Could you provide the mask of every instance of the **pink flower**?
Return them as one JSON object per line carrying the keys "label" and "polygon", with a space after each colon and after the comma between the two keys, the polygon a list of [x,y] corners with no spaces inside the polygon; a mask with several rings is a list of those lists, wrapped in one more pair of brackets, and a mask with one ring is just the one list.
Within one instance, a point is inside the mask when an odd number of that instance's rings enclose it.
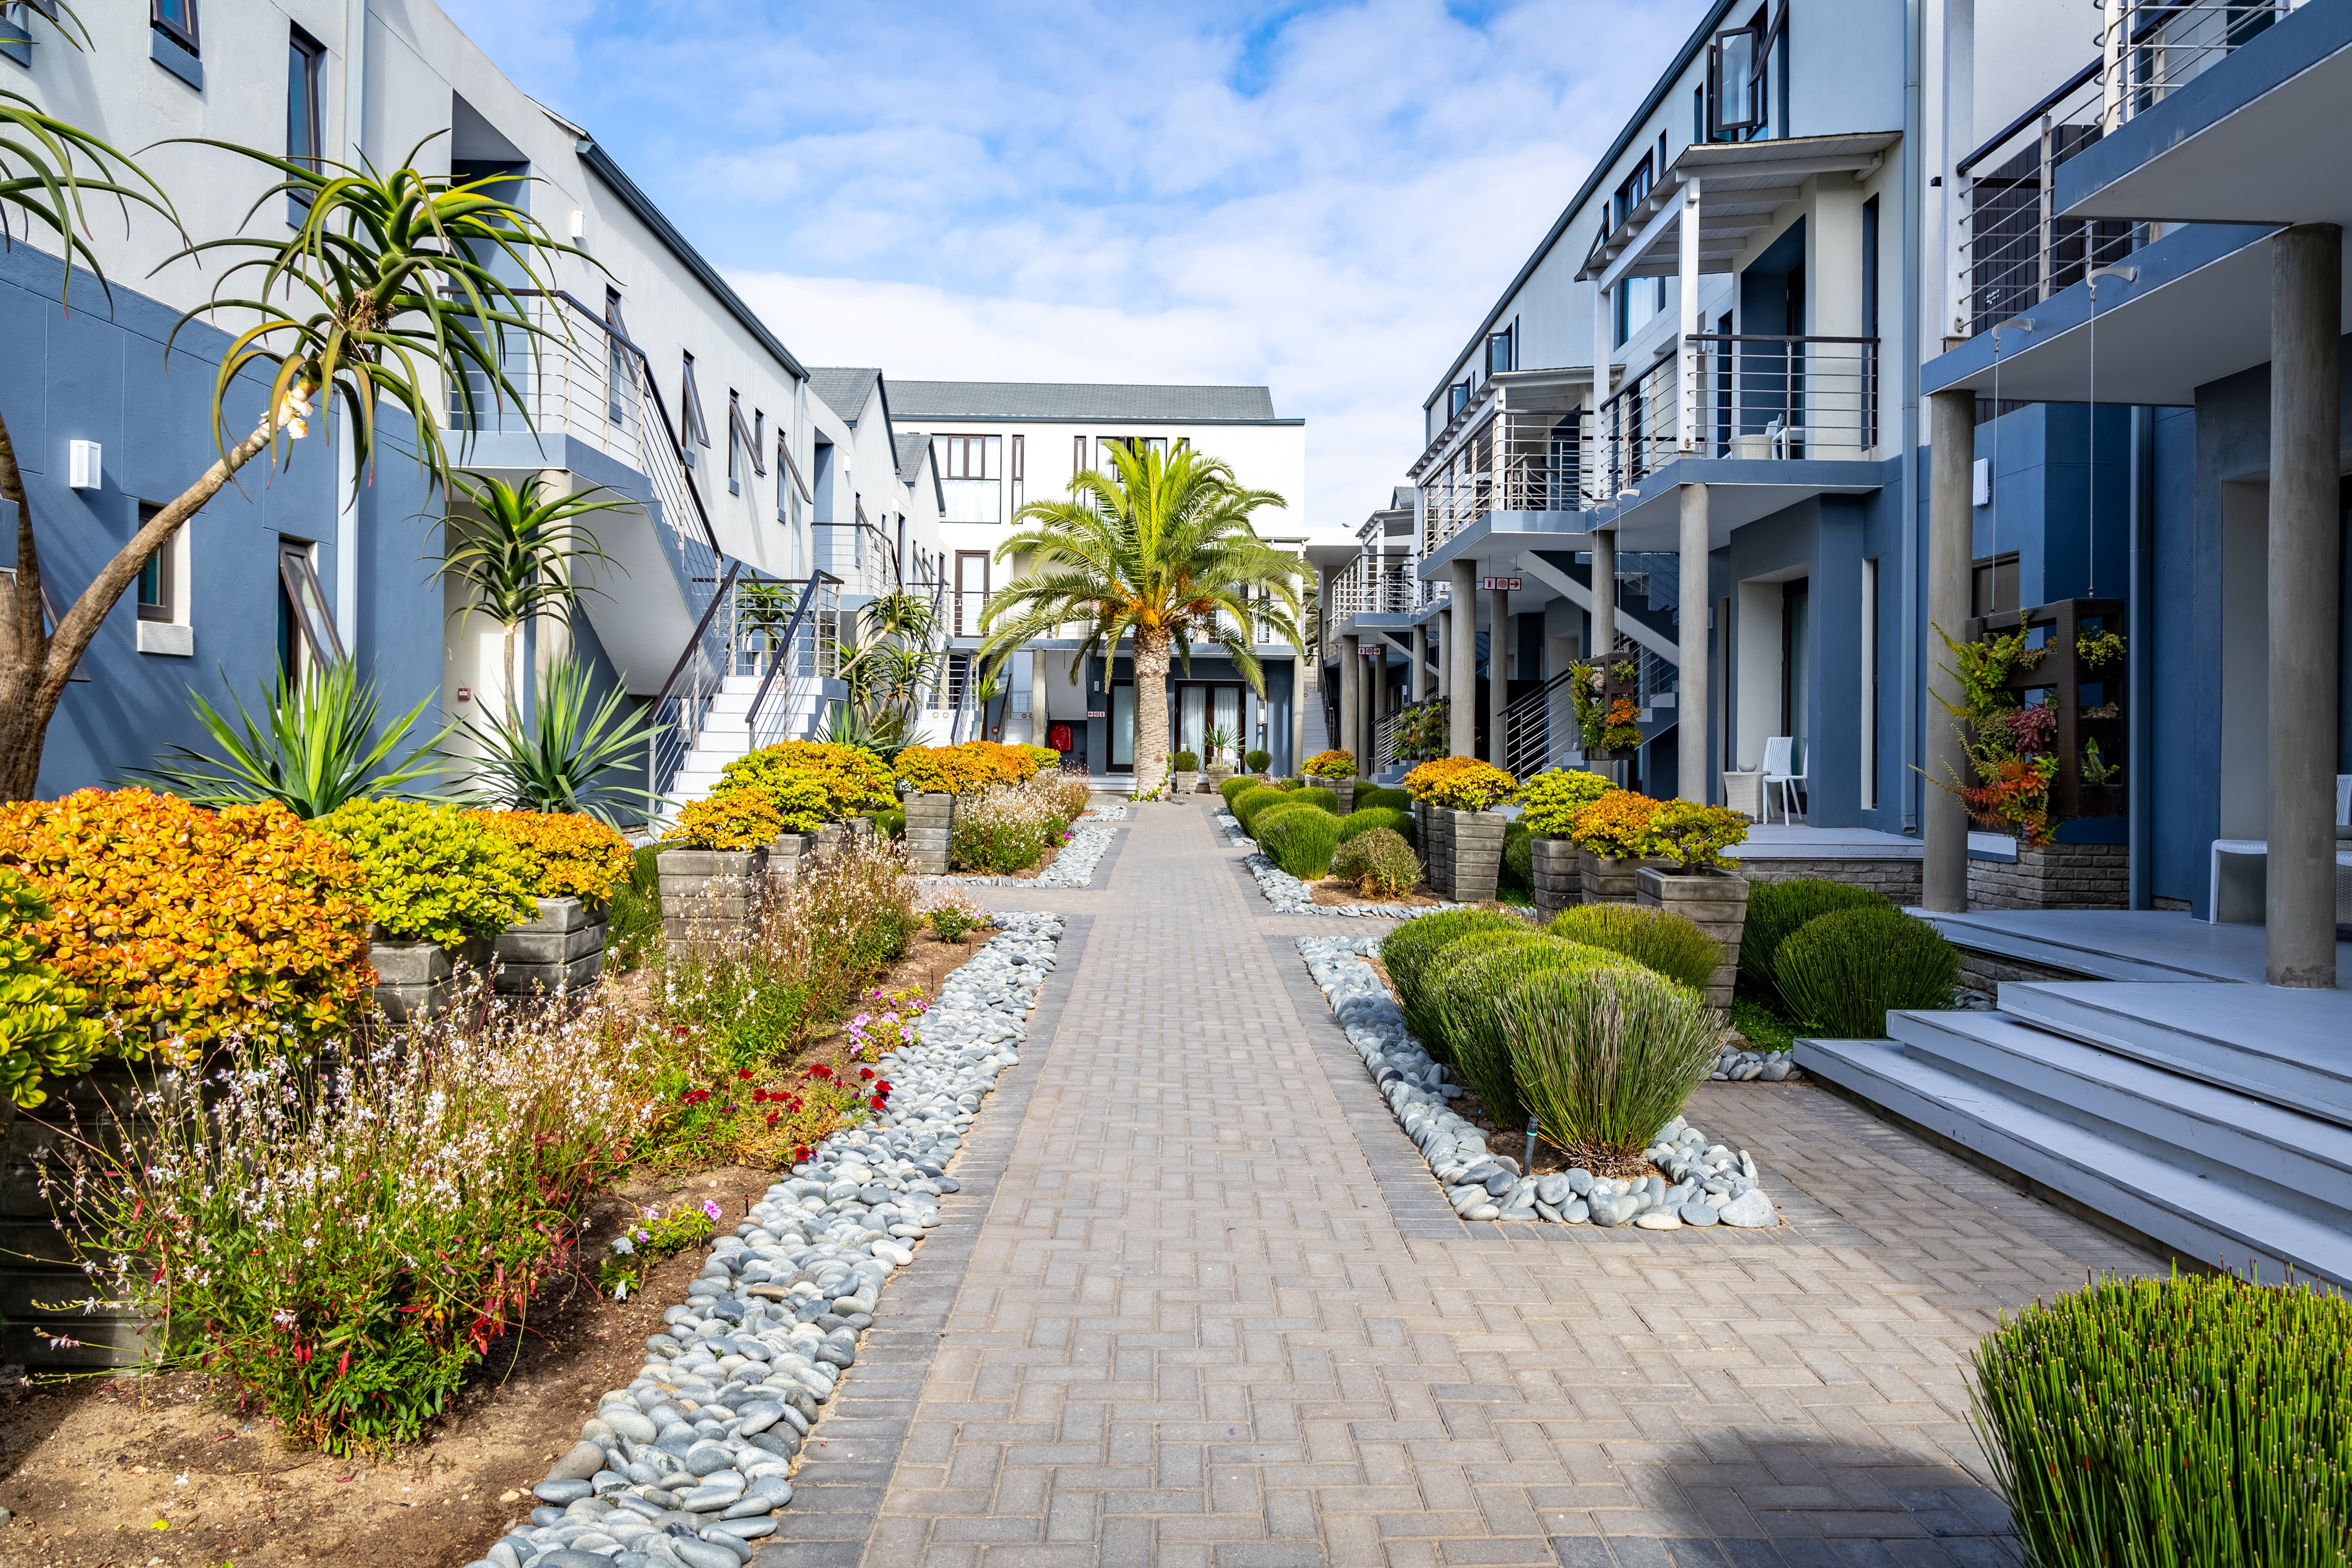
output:
{"label": "pink flower", "polygon": [[714,1200],[705,1199],[702,1205],[703,1213],[715,1224],[721,1220],[723,1213],[720,1207]]}

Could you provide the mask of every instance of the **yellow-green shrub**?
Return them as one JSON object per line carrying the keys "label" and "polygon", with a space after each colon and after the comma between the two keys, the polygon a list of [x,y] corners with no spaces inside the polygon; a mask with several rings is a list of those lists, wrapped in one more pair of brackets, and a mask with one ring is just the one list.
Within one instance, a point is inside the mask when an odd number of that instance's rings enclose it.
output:
{"label": "yellow-green shrub", "polygon": [[474,815],[452,807],[391,800],[363,800],[349,803],[318,822],[318,828],[342,842],[360,861],[373,921],[390,938],[452,945],[492,934],[537,913],[531,889],[539,873],[532,858],[511,840],[485,827]]}
{"label": "yellow-green shrub", "polygon": [[1536,774],[1523,781],[1512,798],[1522,807],[1521,819],[1531,834],[1550,837],[1568,837],[1576,813],[1597,798],[1619,787],[1599,774],[1586,771],[1555,768]]}
{"label": "yellow-green shrub", "polygon": [[88,1016],[90,994],[44,961],[37,927],[50,916],[47,903],[35,885],[16,871],[0,869],[0,1085],[20,1107],[38,1106],[47,1098],[40,1084],[43,1076],[61,1077],[86,1071],[105,1044],[101,1026]]}
{"label": "yellow-green shrub", "polygon": [[85,790],[57,801],[0,805],[0,863],[23,873],[47,899],[51,913],[37,926],[44,960],[110,1013],[117,1029],[109,1052],[137,1060],[160,1047],[175,1063],[192,1060],[211,1044],[238,1036],[272,1036],[287,1048],[306,1048],[344,1034],[362,1013],[375,980],[366,958],[368,911],[361,869],[351,852],[274,804],[209,810],[142,789]]}
{"label": "yellow-green shrub", "polygon": [[1450,756],[1422,763],[1406,775],[1402,785],[1414,802],[1464,811],[1486,811],[1511,796],[1518,784],[1509,773],[1473,757]]}
{"label": "yellow-green shrub", "polygon": [[814,781],[823,789],[824,821],[841,820],[861,810],[887,808],[898,804],[891,769],[873,753],[856,746],[815,742],[784,742],[730,761],[721,771],[720,790],[746,785],[773,786],[785,777],[803,777]]}
{"label": "yellow-green shrub", "polygon": [[743,788],[721,791],[684,806],[676,824],[664,833],[664,840],[686,847],[713,850],[739,852],[764,847],[785,831],[783,817],[772,793],[766,789]]}
{"label": "yellow-green shrub", "polygon": [[626,838],[609,826],[583,814],[487,810],[467,814],[488,830],[511,842],[531,863],[535,872],[530,889],[536,898],[553,899],[568,897],[600,905],[609,901],[614,889],[629,875],[631,849]]}

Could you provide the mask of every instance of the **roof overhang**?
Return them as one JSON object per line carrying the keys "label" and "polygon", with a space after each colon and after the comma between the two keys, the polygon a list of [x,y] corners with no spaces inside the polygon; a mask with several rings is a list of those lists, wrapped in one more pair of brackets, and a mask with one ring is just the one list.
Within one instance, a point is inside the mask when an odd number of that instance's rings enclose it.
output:
{"label": "roof overhang", "polygon": [[1422,474],[1448,459],[1497,411],[1570,413],[1582,407],[1594,382],[1591,365],[1497,373],[1486,379],[1408,469],[1408,479],[1417,482]]}
{"label": "roof overhang", "polygon": [[1578,280],[1601,279],[1605,287],[1622,277],[1677,276],[1679,266],[1679,226],[1684,188],[1695,180],[1700,184],[1699,269],[1703,273],[1733,271],[1752,234],[1769,226],[1777,208],[1799,198],[1803,180],[1820,174],[1846,174],[1862,180],[1879,169],[1900,132],[1871,132],[1738,142],[1696,142],[1685,149],[1641,204],[1596,246],[1576,275]]}

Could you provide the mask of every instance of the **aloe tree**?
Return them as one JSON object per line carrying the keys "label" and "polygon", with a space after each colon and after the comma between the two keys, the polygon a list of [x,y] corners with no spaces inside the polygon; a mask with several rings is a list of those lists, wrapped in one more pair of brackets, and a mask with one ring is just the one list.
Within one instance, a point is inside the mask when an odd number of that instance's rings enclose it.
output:
{"label": "aloe tree", "polygon": [[[17,508],[15,588],[0,605],[0,799],[28,799],[36,790],[45,734],[77,663],[149,557],[247,466],[268,453],[273,467],[288,460],[322,405],[340,403],[356,485],[372,477],[381,405],[409,416],[417,458],[437,485],[452,473],[436,408],[445,384],[454,390],[461,426],[470,427],[479,400],[523,405],[508,368],[517,348],[556,334],[525,307],[524,290],[550,288],[555,256],[585,254],[556,241],[526,212],[491,193],[504,180],[459,181],[414,168],[422,142],[395,171],[285,158],[209,138],[191,140],[276,174],[250,213],[283,211],[289,196],[305,210],[293,233],[190,241],[165,262],[226,260],[209,300],[181,317],[163,350],[192,320],[223,317],[241,326],[221,357],[207,405],[217,458],[107,562],[50,628],[46,619],[34,517],[4,411],[0,409],[0,496]],[[46,115],[31,99],[0,89],[0,216],[16,216],[58,240],[68,279],[74,261],[104,277],[89,240],[89,198],[96,195],[177,221],[165,193],[130,159],[94,135]],[[259,418],[241,436],[231,431],[233,393],[248,394],[263,382]]]}
{"label": "aloe tree", "polygon": [[1094,653],[1115,657],[1122,638],[1131,637],[1136,691],[1135,784],[1139,795],[1153,793],[1164,780],[1168,748],[1167,683],[1172,654],[1188,666],[1194,643],[1219,644],[1262,699],[1264,674],[1249,639],[1254,616],[1268,623],[1296,647],[1300,642],[1296,578],[1305,571],[1300,557],[1261,542],[1250,522],[1257,509],[1285,504],[1276,493],[1240,487],[1229,465],[1186,447],[1169,452],[1113,447],[1114,472],[1083,471],[1070,482],[1068,500],[1033,501],[1015,513],[1015,524],[1027,526],[997,547],[997,560],[1029,554],[1028,572],[991,594],[982,614],[982,657],[1000,664],[1020,644],[1071,624],[1087,628],[1070,679]]}
{"label": "aloe tree", "polygon": [[519,488],[497,478],[467,471],[453,479],[453,489],[478,511],[479,517],[453,517],[450,523],[452,547],[442,556],[440,572],[465,586],[470,602],[453,614],[483,613],[503,627],[503,691],[516,692],[515,648],[519,628],[535,616],[568,611],[583,594],[603,590],[575,582],[576,564],[583,559],[618,566],[578,519],[596,511],[625,507],[625,500],[598,498],[604,487],[550,498],[542,495],[541,477],[533,475]]}

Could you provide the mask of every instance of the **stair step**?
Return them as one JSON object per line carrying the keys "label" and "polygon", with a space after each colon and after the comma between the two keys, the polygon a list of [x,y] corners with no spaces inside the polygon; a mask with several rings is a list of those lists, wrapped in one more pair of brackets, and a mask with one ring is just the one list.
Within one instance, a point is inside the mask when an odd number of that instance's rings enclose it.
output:
{"label": "stair step", "polygon": [[[2352,1228],[2352,1129],[2040,1028],[2004,1014],[1985,1012],[1895,1012],[1888,1015],[1888,1032],[1913,1057],[1976,1078],[1996,1090],[2011,1089],[2033,1096],[2043,1110],[2203,1173],[2210,1179],[2235,1182],[2240,1172],[2298,1194],[2339,1194],[2325,1201],[2340,1225]],[[2287,1206],[2313,1207],[2288,1195]]]}
{"label": "stair step", "polygon": [[1957,947],[2059,969],[2097,980],[2191,984],[2208,981],[2211,977],[2185,970],[2037,937],[1989,929],[1970,922],[1938,919],[1935,911],[1914,908],[1906,911],[1927,921]]}
{"label": "stair step", "polygon": [[2250,1264],[2264,1283],[2283,1283],[2288,1274],[2352,1287],[2352,1233],[2170,1163],[1910,1055],[1893,1040],[1798,1039],[1794,1058],[1806,1072],[1819,1076],[2189,1257],[2244,1272]]}
{"label": "stair step", "polygon": [[2010,982],[1998,988],[2001,1010],[2042,1028],[2352,1129],[2352,999],[2340,990],[2301,990],[2222,982],[2168,984],[2153,999],[2126,988],[2063,982]]}

